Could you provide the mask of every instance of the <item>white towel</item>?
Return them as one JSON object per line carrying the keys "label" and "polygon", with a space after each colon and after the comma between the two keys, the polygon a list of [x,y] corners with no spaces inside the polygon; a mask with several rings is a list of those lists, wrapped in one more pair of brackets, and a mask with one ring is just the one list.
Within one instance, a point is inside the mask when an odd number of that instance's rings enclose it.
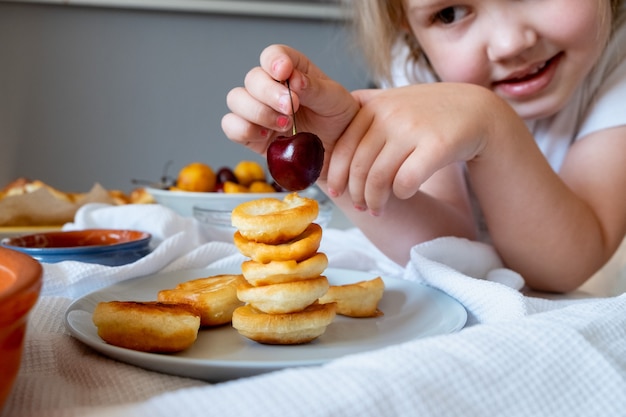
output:
{"label": "white towel", "polygon": [[626,297],[616,299],[570,307],[512,322],[472,327],[459,333],[411,342],[370,353],[345,357],[325,366],[306,369],[295,369],[224,384],[186,389],[162,395],[141,403],[92,411],[84,416],[167,417],[184,406],[186,415],[255,417],[288,416],[316,417],[329,416],[431,416],[435,417],[532,416],[624,416],[626,401]]}
{"label": "white towel", "polygon": [[527,297],[518,290],[524,281],[512,271],[505,270],[490,246],[455,238],[442,238],[414,247],[409,265],[404,269],[383,256],[356,230],[325,229],[322,250],[329,255],[330,266],[356,269],[390,277],[420,281],[452,295],[467,308],[472,325],[458,333],[407,342],[380,350],[341,358],[322,366],[294,369],[213,385],[204,382],[156,373],[106,358],[71,337],[63,325],[64,312],[72,300],[121,280],[162,271],[204,267],[237,267],[244,259],[230,243],[212,242],[200,225],[157,205],[116,207],[91,205],[83,208],[66,228],[106,227],[142,229],[153,234],[156,246],[151,254],[130,265],[110,267],[72,262],[44,265],[44,287],[41,298],[31,315],[22,368],[1,417],[60,416],[168,416],[182,413],[186,416],[352,416],[458,416],[623,415],[626,400],[626,296],[585,301],[551,301]]}
{"label": "white towel", "polygon": [[405,279],[425,283],[439,289],[455,298],[462,303],[468,312],[468,324],[496,322],[521,318],[529,314],[548,310],[572,303],[572,299],[556,300],[524,296],[520,291],[524,286],[524,278],[516,272],[504,267],[494,248],[486,244],[453,237],[443,237],[418,245],[411,250],[411,260],[404,274]]}

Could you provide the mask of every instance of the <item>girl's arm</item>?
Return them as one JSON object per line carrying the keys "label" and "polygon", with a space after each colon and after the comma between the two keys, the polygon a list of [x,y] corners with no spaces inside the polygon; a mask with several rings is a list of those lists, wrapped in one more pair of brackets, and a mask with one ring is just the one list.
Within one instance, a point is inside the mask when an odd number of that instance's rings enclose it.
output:
{"label": "girl's arm", "polygon": [[603,130],[577,141],[570,150],[558,175],[552,171],[530,137],[520,133],[518,137],[510,135],[506,126],[499,126],[481,156],[468,163],[470,175],[482,206],[496,247],[508,266],[520,272],[531,287],[541,290],[563,292],[575,289],[607,262],[621,242],[626,231],[626,127]]}
{"label": "girl's arm", "polygon": [[[472,231],[468,226],[468,205],[459,179],[455,180],[454,171],[459,162],[466,162],[471,182],[483,211],[495,246],[507,265],[521,273],[533,289],[562,292],[577,288],[609,259],[623,238],[626,228],[626,127],[601,131],[577,142],[572,148],[559,175],[552,170],[525,124],[508,104],[488,90],[476,86],[439,83],[378,92],[357,93],[363,107],[335,146],[325,186],[355,223],[364,230],[372,241],[392,258],[400,262],[407,260],[410,245],[433,237],[446,235],[471,236]],[[350,205],[369,210],[374,216],[350,209]]]}

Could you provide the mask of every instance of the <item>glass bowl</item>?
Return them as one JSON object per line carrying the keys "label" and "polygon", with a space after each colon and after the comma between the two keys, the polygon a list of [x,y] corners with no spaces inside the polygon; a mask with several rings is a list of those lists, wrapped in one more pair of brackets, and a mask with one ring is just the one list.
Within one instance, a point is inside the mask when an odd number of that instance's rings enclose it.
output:
{"label": "glass bowl", "polygon": [[13,250],[0,247],[0,397],[0,411],[9,394],[20,366],[26,329],[28,318],[28,314],[38,299],[42,284],[42,268],[41,264],[29,256]]}
{"label": "glass bowl", "polygon": [[[232,243],[234,234],[236,230],[231,224],[231,215],[232,209],[223,209],[220,207],[209,207],[195,206],[193,209],[193,216],[204,226],[208,234],[208,238],[215,241],[220,241]],[[318,201],[319,207],[319,213],[317,218],[314,222],[325,228],[330,222],[333,215],[333,210],[332,203],[328,200],[323,201]]]}

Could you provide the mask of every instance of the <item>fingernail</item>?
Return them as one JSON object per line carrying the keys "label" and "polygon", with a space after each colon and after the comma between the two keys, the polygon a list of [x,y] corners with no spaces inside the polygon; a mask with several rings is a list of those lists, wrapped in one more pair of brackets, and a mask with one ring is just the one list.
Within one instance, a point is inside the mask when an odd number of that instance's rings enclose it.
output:
{"label": "fingernail", "polygon": [[366,211],[366,207],[358,204],[354,204],[354,208],[359,211],[363,212]]}
{"label": "fingernail", "polygon": [[278,126],[282,129],[283,129],[288,125],[290,121],[288,116],[283,115],[279,115],[276,121],[276,122]]}
{"label": "fingernail", "polygon": [[334,189],[330,188],[326,191],[328,191],[328,195],[332,198],[335,198],[339,196],[339,193]]}
{"label": "fingernail", "polygon": [[308,88],[309,84],[309,80],[308,76],[303,74],[301,84],[301,90],[304,90]]}
{"label": "fingernail", "polygon": [[288,95],[284,95],[279,98],[278,103],[280,109],[286,114],[291,114],[291,101],[289,96]]}
{"label": "fingernail", "polygon": [[275,72],[277,72],[280,65],[281,66],[283,64],[284,60],[283,59],[279,59],[275,61],[274,61],[272,65],[272,70]]}
{"label": "fingernail", "polygon": [[268,129],[262,128],[260,131],[260,135],[265,138],[269,136],[270,132]]}

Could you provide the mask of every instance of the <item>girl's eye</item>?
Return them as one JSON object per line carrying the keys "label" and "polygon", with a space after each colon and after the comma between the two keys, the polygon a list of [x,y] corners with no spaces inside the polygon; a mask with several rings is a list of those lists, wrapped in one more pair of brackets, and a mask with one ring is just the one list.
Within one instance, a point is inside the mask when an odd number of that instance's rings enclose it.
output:
{"label": "girl's eye", "polygon": [[461,6],[454,6],[445,8],[436,13],[433,17],[433,21],[442,23],[443,25],[451,24],[460,19],[464,17],[468,14],[468,8]]}

